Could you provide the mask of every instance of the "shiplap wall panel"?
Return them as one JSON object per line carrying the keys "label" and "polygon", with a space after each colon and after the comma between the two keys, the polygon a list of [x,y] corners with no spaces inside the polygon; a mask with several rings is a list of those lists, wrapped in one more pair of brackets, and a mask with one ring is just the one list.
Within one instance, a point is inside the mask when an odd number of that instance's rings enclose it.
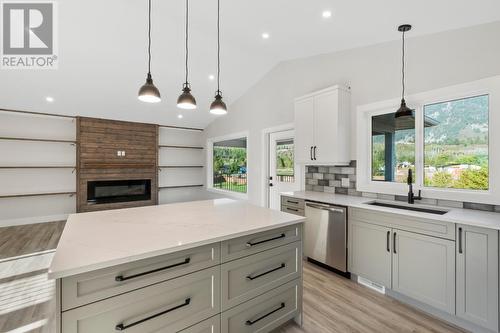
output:
{"label": "shiplap wall panel", "polygon": [[26,141],[4,141],[0,140],[0,166],[76,166],[76,146],[69,143],[36,142]]}
{"label": "shiplap wall panel", "polygon": [[224,197],[222,195],[208,191],[202,187],[199,188],[183,188],[165,189],[161,189],[159,193],[159,204],[163,204],[180,202],[193,201],[215,199]]}
{"label": "shiplap wall panel", "polygon": [[203,168],[163,168],[159,173],[159,181],[160,187],[165,186],[171,186],[194,185],[204,185],[204,175]]}
{"label": "shiplap wall panel", "polygon": [[160,127],[159,130],[159,145],[172,145],[195,146],[203,146],[202,133],[203,132],[199,131],[189,130]]}
{"label": "shiplap wall panel", "polygon": [[76,196],[62,195],[57,195],[53,196],[30,197],[12,198],[6,198],[0,199],[0,226],[24,224],[36,223],[63,220],[67,218],[67,215],[76,211]]}
{"label": "shiplap wall panel", "polygon": [[22,137],[44,139],[69,140],[76,140],[76,120],[73,118],[69,118],[51,117],[28,114],[4,112],[0,112],[0,137]]}
{"label": "shiplap wall panel", "polygon": [[159,165],[203,165],[204,161],[204,149],[190,149],[168,148],[161,148],[159,151]]}
{"label": "shiplap wall panel", "polygon": [[71,169],[0,169],[0,195],[25,194],[29,193],[50,192],[76,192],[76,173]]}

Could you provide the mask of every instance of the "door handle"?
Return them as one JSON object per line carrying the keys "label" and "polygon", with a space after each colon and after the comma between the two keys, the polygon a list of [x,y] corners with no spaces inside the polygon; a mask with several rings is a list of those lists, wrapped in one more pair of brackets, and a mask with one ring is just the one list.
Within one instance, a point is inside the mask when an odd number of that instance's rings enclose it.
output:
{"label": "door handle", "polygon": [[313,208],[330,211],[330,212],[339,213],[344,213],[344,210],[340,208],[335,208],[330,206],[318,204],[311,203],[307,202],[309,203],[306,203],[306,206]]}
{"label": "door handle", "polygon": [[314,146],[313,150],[314,154],[314,160],[318,159],[316,157],[316,152],[317,146]]}
{"label": "door handle", "polygon": [[387,237],[386,246],[387,252],[390,252],[390,231],[387,231]]}
{"label": "door handle", "polygon": [[280,239],[286,237],[286,235],[287,234],[283,233],[278,236],[271,238],[256,242],[252,242],[250,241],[246,243],[246,247],[250,247],[254,246],[268,242]]}
{"label": "door handle", "polygon": [[116,276],[115,279],[116,282],[121,282],[151,274],[163,271],[172,268],[177,267],[183,265],[189,264],[191,259],[190,257],[187,257],[184,261],[170,265],[156,269],[141,273],[125,277],[126,276],[120,275]]}
{"label": "door handle", "polygon": [[247,276],[246,279],[251,281],[269,274],[284,268],[287,266],[285,265],[287,264],[283,263],[281,265],[277,267],[260,274],[254,276],[250,275]]}
{"label": "door handle", "polygon": [[285,308],[285,304],[283,301],[277,308],[254,320],[248,320],[244,323],[248,326],[250,326],[267,317],[275,313],[284,308]]}
{"label": "door handle", "polygon": [[310,149],[310,159],[313,160],[313,146],[311,146]]}
{"label": "door handle", "polygon": [[459,234],[458,236],[459,248],[459,254],[462,254],[463,253],[462,242],[462,235],[463,231],[461,227],[460,226],[458,230]]}
{"label": "door handle", "polygon": [[393,253],[396,254],[397,254],[396,249],[396,232],[394,232],[393,237]]}

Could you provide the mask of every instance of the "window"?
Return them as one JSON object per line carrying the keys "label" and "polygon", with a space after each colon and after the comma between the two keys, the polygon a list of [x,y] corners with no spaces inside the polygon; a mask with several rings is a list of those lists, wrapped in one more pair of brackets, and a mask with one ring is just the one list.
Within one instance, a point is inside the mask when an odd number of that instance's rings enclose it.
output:
{"label": "window", "polygon": [[415,171],[415,122],[414,118],[404,119],[395,119],[395,113],[388,113],[372,117],[372,144],[372,171],[371,176],[373,181],[379,181],[405,183],[407,181],[408,169]]}
{"label": "window", "polygon": [[488,166],[489,156],[488,151],[489,115],[489,99],[487,95],[473,97],[426,105],[424,107],[424,116],[434,120],[434,124],[425,128],[424,141],[424,186],[429,187],[480,190],[489,190],[489,177]]}
{"label": "window", "polygon": [[276,176],[278,181],[282,182],[293,183],[295,182],[294,171],[294,145],[293,140],[285,140],[276,142]]}
{"label": "window", "polygon": [[247,141],[246,137],[242,137],[238,138],[213,142],[212,147],[212,188],[239,193],[247,193]]}

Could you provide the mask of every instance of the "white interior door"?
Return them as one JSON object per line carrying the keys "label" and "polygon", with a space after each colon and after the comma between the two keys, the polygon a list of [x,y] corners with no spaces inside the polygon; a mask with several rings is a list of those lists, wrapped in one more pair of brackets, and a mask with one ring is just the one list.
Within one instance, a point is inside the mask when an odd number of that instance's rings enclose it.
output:
{"label": "white interior door", "polygon": [[294,154],[294,131],[292,130],[270,133],[269,142],[269,177],[268,182],[269,196],[268,205],[270,209],[280,210],[280,193],[283,192],[300,190],[301,170],[300,166],[296,162]]}

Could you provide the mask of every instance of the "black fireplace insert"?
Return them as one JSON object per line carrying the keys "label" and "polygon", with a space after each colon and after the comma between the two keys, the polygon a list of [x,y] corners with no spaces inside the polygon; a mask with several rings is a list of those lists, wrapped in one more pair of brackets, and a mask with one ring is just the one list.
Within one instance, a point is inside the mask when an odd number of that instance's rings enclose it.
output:
{"label": "black fireplace insert", "polygon": [[87,181],[87,204],[94,204],[115,203],[136,201],[151,200],[151,179],[142,179],[140,180],[116,180],[94,181]]}

